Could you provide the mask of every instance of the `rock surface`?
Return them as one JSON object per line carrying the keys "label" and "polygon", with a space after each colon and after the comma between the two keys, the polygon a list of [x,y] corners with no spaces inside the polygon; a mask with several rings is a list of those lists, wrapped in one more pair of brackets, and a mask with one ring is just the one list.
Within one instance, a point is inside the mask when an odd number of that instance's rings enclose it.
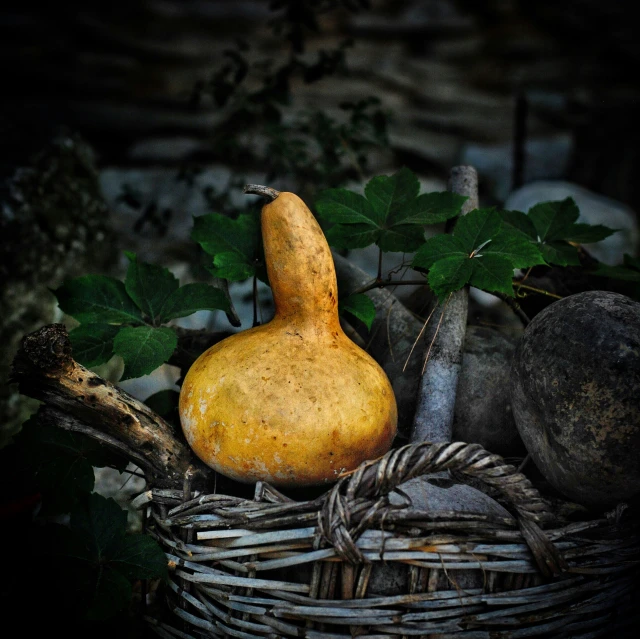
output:
{"label": "rock surface", "polygon": [[453,430],[453,440],[480,444],[487,450],[505,457],[525,456],[526,450],[516,427],[511,408],[510,385],[510,372],[511,360],[519,335],[511,331],[501,331],[494,328],[475,326],[468,326],[465,340],[462,366],[457,391]]}
{"label": "rock surface", "polygon": [[554,303],[534,318],[516,347],[512,368],[511,401],[517,428],[535,464],[553,487],[573,501],[595,509],[610,507],[640,494],[640,467],[638,460],[640,441],[640,304],[623,295],[602,291],[591,291],[574,295]]}

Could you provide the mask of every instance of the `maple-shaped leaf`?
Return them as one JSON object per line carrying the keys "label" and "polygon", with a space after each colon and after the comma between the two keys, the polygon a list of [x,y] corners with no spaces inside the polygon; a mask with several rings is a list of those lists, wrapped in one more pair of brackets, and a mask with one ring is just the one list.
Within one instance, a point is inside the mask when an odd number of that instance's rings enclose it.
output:
{"label": "maple-shaped leaf", "polygon": [[596,268],[592,271],[594,275],[632,282],[640,282],[640,258],[634,258],[628,254],[624,254],[623,259],[623,263],[619,265],[611,265],[599,263]]}
{"label": "maple-shaped leaf", "polygon": [[134,253],[126,252],[126,255],[130,262],[124,282],[127,293],[144,314],[152,321],[159,315],[166,301],[179,287],[179,281],[167,268],[139,261]]}
{"label": "maple-shaped leaf", "polygon": [[584,244],[598,242],[608,237],[616,231],[603,225],[592,225],[575,222],[579,217],[579,209],[573,198],[568,197],[563,200],[543,202],[531,207],[527,214],[517,211],[500,211],[504,225],[521,233],[536,245],[547,263],[560,266],[580,265],[579,253],[575,244]]}
{"label": "maple-shaped leaf", "polygon": [[256,274],[264,276],[263,271],[259,270],[258,266],[264,263],[259,216],[251,213],[240,214],[236,219],[215,213],[194,217],[194,226],[190,238],[200,244],[204,251],[213,257],[213,266],[208,269],[214,276],[233,281],[241,281]]}
{"label": "maple-shaped leaf", "polygon": [[419,194],[419,182],[415,174],[405,167],[390,176],[383,175],[372,178],[365,187],[364,196],[345,189],[328,189],[320,193],[314,204],[321,223],[334,224],[325,233],[329,244],[336,248],[356,249],[375,244],[384,252],[413,252],[424,243],[424,225],[441,222],[458,214],[465,198],[450,192]]}
{"label": "maple-shaped leaf", "polygon": [[142,324],[142,313],[128,294],[124,283],[114,278],[102,275],[86,275],[67,280],[54,292],[61,310],[81,323],[122,324]]}
{"label": "maple-shaped leaf", "polygon": [[131,601],[134,580],[166,577],[167,571],[167,561],[164,553],[156,541],[147,535],[127,533],[127,515],[113,499],[108,499],[96,493],[92,493],[71,513],[69,529],[58,531],[60,544],[53,550],[65,559],[67,571],[75,583],[75,587],[80,595],[77,602],[86,619],[106,620],[125,608]]}
{"label": "maple-shaped leaf", "polygon": [[450,293],[468,284],[489,292],[498,292],[513,296],[512,278],[514,269],[545,263],[537,247],[521,232],[503,222],[501,215],[493,209],[477,209],[458,219],[451,235],[439,235],[428,239],[415,255],[412,266],[418,270],[428,271],[428,283],[441,301]]}
{"label": "maple-shaped leaf", "polygon": [[340,301],[338,306],[340,312],[348,312],[363,322],[370,331],[376,312],[375,305],[371,299],[366,294],[353,294]]}
{"label": "maple-shaped leaf", "polygon": [[126,469],[127,461],[108,450],[98,442],[85,435],[63,430],[59,428],[40,424],[34,416],[23,424],[20,432],[16,437],[16,444],[18,452],[32,471],[37,485],[43,496],[41,514],[59,514],[68,513],[78,502],[79,498],[93,490],[95,478],[93,467],[114,466],[122,470]]}
{"label": "maple-shaped leaf", "polygon": [[89,323],[80,325],[69,332],[69,337],[72,347],[73,356],[76,361],[87,367],[95,367],[108,361],[113,355],[113,341],[121,326],[110,324],[101,324]]}
{"label": "maple-shaped leaf", "polygon": [[177,336],[174,330],[168,327],[157,327],[143,326],[141,327],[125,327],[120,330],[114,340],[114,352],[122,357],[124,364],[124,370],[120,381],[147,375],[166,362],[172,355],[177,345]]}

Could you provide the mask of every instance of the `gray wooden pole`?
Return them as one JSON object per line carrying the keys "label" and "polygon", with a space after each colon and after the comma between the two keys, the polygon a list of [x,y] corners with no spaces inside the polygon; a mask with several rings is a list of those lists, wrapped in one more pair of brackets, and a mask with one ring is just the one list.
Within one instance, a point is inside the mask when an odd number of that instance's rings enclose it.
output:
{"label": "gray wooden pole", "polygon": [[[438,305],[431,317],[429,332],[426,341],[429,356],[420,382],[415,413],[410,438],[410,442],[450,442],[452,437],[455,401],[459,375],[462,363],[463,347],[466,329],[468,309],[468,291],[466,287],[454,293],[443,303]],[[475,168],[471,166],[456,166],[450,170],[449,191],[468,197],[461,210],[461,216],[478,207],[478,177]]]}

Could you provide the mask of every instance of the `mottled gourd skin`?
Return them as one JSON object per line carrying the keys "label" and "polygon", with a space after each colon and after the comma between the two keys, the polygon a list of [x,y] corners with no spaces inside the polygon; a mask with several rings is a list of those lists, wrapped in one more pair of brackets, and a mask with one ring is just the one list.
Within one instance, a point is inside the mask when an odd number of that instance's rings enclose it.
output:
{"label": "mottled gourd skin", "polygon": [[315,485],[335,481],[341,473],[354,469],[363,461],[379,457],[389,450],[396,433],[397,407],[390,381],[377,362],[348,338],[341,329],[337,308],[337,284],[332,256],[322,230],[302,200],[292,193],[280,193],[276,199],[262,208],[262,228],[268,274],[274,297],[275,315],[270,323],[238,333],[211,347],[196,360],[184,380],[180,396],[180,416],[185,437],[199,458],[222,474],[242,482],[264,481],[279,486]]}

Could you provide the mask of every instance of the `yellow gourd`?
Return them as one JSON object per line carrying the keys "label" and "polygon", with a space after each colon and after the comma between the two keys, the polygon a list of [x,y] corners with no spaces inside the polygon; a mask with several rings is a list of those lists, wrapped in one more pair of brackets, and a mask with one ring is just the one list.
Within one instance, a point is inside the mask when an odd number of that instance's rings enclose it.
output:
{"label": "yellow gourd", "polygon": [[261,221],[267,271],[274,299],[275,317],[269,322],[228,337],[205,351],[193,364],[185,378],[180,395],[180,420],[188,443],[202,461],[224,475],[243,482],[265,481],[278,486],[315,485],[336,480],[341,473],[354,469],[364,460],[378,458],[390,448],[397,427],[397,407],[391,384],[379,364],[345,335],[338,320],[336,275],[331,253],[323,232],[309,209],[297,195],[249,185],[244,191],[270,196],[273,200],[262,208]]}

